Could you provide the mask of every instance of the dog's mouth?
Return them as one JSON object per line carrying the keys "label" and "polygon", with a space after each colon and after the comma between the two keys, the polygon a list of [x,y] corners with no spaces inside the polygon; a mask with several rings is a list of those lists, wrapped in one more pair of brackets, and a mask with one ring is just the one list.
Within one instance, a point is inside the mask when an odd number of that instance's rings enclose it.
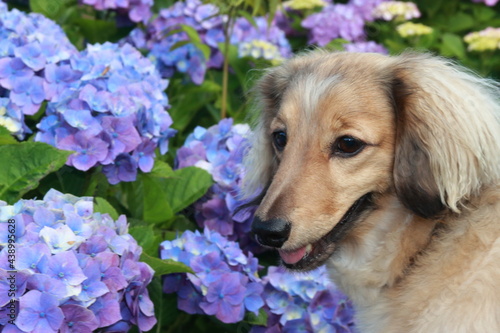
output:
{"label": "dog's mouth", "polygon": [[337,247],[338,242],[341,241],[354,226],[356,221],[362,214],[365,211],[373,206],[372,199],[372,193],[367,193],[354,202],[338,223],[324,236],[317,241],[313,243],[291,251],[278,250],[284,266],[290,269],[297,270],[311,270],[321,265],[333,254]]}

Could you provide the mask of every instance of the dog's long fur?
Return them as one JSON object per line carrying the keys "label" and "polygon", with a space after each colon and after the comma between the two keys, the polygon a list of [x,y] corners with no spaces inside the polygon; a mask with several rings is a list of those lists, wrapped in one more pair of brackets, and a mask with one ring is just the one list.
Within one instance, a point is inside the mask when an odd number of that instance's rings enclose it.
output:
{"label": "dog's long fur", "polygon": [[[246,193],[254,193],[259,188],[266,188],[256,214],[261,220],[286,219],[291,225],[291,233],[281,250],[293,250],[315,242],[332,229],[358,198],[371,192],[373,206],[362,213],[342,240],[335,244],[335,250],[327,262],[332,278],[355,303],[359,332],[464,332],[500,332],[500,92],[495,84],[443,59],[425,54],[408,53],[394,57],[371,54],[336,53],[315,51],[290,60],[280,66],[268,70],[256,87],[261,111],[256,125],[253,146],[247,158]],[[331,144],[341,135],[352,135],[369,144],[356,156],[345,158],[332,155]],[[273,148],[272,133],[278,129],[286,131],[288,140],[282,153]]]}

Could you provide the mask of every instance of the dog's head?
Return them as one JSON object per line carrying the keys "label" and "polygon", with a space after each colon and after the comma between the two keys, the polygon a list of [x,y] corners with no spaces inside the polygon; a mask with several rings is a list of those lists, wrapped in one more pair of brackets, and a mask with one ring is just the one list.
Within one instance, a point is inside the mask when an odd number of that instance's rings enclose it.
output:
{"label": "dog's head", "polygon": [[424,218],[435,218],[448,212],[458,213],[469,197],[477,194],[483,185],[498,181],[500,172],[498,108],[494,95],[496,91],[491,83],[457,68],[444,60],[421,54],[407,54],[396,58],[373,54],[331,53],[318,51],[293,59],[267,72],[256,87],[261,110],[255,130],[253,148],[246,160],[248,173],[245,183],[247,193],[253,193],[259,187],[264,188],[252,228],[258,241],[263,245],[278,248],[286,266],[297,269],[310,269],[322,264],[333,252],[345,236],[353,232],[366,215],[376,208],[376,197],[393,195],[410,211]]}

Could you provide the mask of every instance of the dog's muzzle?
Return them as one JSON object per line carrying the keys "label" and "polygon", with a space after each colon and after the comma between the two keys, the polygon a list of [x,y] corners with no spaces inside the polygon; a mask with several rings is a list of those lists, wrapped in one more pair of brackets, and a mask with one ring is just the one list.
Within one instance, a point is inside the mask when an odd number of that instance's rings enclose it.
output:
{"label": "dog's muzzle", "polygon": [[258,243],[262,245],[276,248],[280,248],[288,239],[291,231],[291,224],[287,221],[283,219],[279,218],[274,218],[270,220],[264,221],[257,216],[253,220],[252,226],[252,230]]}

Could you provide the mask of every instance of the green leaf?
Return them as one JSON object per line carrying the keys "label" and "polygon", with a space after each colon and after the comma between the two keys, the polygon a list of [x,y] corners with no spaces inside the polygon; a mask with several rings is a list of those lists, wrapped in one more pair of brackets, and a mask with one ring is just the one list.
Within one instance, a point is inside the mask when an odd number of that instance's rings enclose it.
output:
{"label": "green leaf", "polygon": [[71,0],[30,0],[29,2],[31,10],[34,12],[40,13],[49,18],[53,19],[57,19],[60,14],[62,10]]}
{"label": "green leaf", "polygon": [[156,160],[153,168],[149,174],[151,176],[160,177],[164,177],[164,178],[173,176],[174,172],[169,164],[160,160]]}
{"label": "green leaf", "polygon": [[117,220],[119,217],[119,215],[112,205],[106,200],[103,198],[99,197],[95,197],[94,200],[94,212],[98,212],[102,214],[108,214],[113,220]]}
{"label": "green leaf", "polygon": [[462,12],[457,12],[457,13],[453,15],[448,18],[447,31],[454,32],[459,32],[472,29],[474,27],[475,23],[474,19],[469,15]]}
{"label": "green leaf", "polygon": [[149,226],[136,226],[129,228],[129,232],[143,249],[143,253],[145,253],[155,258],[158,254],[159,249],[159,245],[163,240],[161,236],[158,232],[155,232],[152,226],[148,225]]}
{"label": "green leaf", "polygon": [[0,170],[0,199],[12,204],[21,198],[23,194],[38,186],[40,180],[48,174],[62,167],[72,152],[68,151],[59,150],[45,143],[33,142],[25,142],[21,144],[12,144],[0,146],[0,155],[3,161],[7,161]]}
{"label": "green leaf", "polygon": [[187,34],[190,40],[194,43],[200,43],[202,42],[200,37],[197,31],[192,27],[188,25],[182,24],[181,26],[183,31]]}
{"label": "green leaf", "polygon": [[202,52],[205,59],[208,60],[210,57],[211,50],[209,46],[201,42],[193,42],[194,47],[195,46]]}
{"label": "green leaf", "polygon": [[170,200],[169,195],[165,191],[165,178],[153,177],[149,175],[142,175],[141,179],[142,181],[144,191],[143,196],[144,204],[143,219],[147,222],[157,224],[173,218],[175,212],[169,203]]}
{"label": "green leaf", "polygon": [[0,126],[0,145],[13,144],[17,144],[18,142],[12,135],[9,130],[2,126]]}
{"label": "green leaf", "polygon": [[457,35],[449,33],[443,33],[442,38],[441,53],[445,56],[462,58],[465,57],[465,48],[462,39]]}
{"label": "green leaf", "polygon": [[165,274],[180,273],[194,273],[191,268],[180,262],[175,261],[170,259],[163,260],[159,258],[151,256],[143,252],[139,260],[148,264],[155,272],[155,276],[160,276]]}
{"label": "green leaf", "polygon": [[174,176],[165,183],[165,190],[166,197],[174,213],[177,213],[188,206],[206,193],[209,188],[212,184],[212,176],[206,171],[197,167],[187,167],[175,171]]}
{"label": "green leaf", "polygon": [[259,311],[258,316],[251,312],[246,313],[244,321],[250,324],[255,325],[266,326],[267,322],[268,316],[266,312],[262,307]]}

